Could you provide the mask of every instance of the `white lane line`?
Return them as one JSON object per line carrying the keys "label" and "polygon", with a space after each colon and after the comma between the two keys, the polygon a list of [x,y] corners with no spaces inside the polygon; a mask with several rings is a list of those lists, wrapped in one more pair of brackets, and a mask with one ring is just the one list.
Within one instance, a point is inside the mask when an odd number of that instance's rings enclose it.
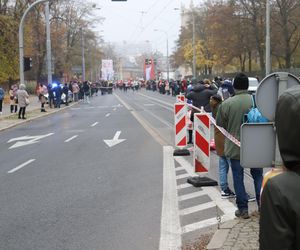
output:
{"label": "white lane line", "polygon": [[110,113],[108,113],[104,116],[107,117],[111,116],[110,115]]}
{"label": "white lane line", "polygon": [[194,186],[188,183],[184,183],[186,184],[182,184],[177,186],[177,190],[183,189],[191,187],[192,187]]}
{"label": "white lane line", "polygon": [[161,230],[159,250],[174,249],[181,249],[181,228],[179,218],[179,213],[176,188],[176,182],[174,170],[175,166],[173,156],[173,147],[168,146],[164,146],[163,149],[163,198],[162,203],[161,226]]}
{"label": "white lane line", "polygon": [[114,109],[113,107],[113,111],[116,111],[117,110],[116,106]]}
{"label": "white lane line", "polygon": [[192,207],[187,208],[182,210],[180,210],[180,215],[182,216],[197,212],[210,208],[214,207],[216,206],[214,202],[208,202],[203,204],[202,204]]}
{"label": "white lane line", "polygon": [[65,140],[66,143],[71,141],[77,137],[79,136],[77,135],[70,137],[69,139]]}
{"label": "white lane line", "polygon": [[96,125],[100,122],[96,122],[92,124],[91,127],[97,126]]}
{"label": "white lane line", "polygon": [[177,180],[180,179],[186,178],[191,176],[188,174],[180,174],[182,175],[177,175],[176,178]]}
{"label": "white lane line", "polygon": [[144,106],[155,106],[155,104],[151,103],[147,104],[144,104]]}
{"label": "white lane line", "polygon": [[[183,227],[182,228],[182,232],[183,234],[188,233],[204,228],[218,224],[218,222],[216,218],[209,218],[211,219],[204,220],[191,224],[187,225]],[[227,215],[223,215],[222,218],[222,223],[230,220],[234,219],[235,216]]]}
{"label": "white lane line", "polygon": [[173,125],[172,124],[168,122],[156,115],[152,112],[148,110],[144,110],[151,115],[162,123],[166,125],[168,127],[172,128],[175,126]]}
{"label": "white lane line", "polygon": [[194,198],[201,197],[199,196],[207,195],[207,193],[203,191],[199,191],[195,192],[188,194],[180,196],[178,198],[179,201],[183,201],[188,200]]}
{"label": "white lane line", "polygon": [[158,132],[156,129],[155,129],[144,119],[136,112],[132,109],[132,107],[120,98],[117,94],[113,93],[113,94],[127,110],[129,110],[133,116],[144,128],[160,145],[170,145],[170,143],[166,142]]}
{"label": "white lane line", "polygon": [[185,168],[183,167],[176,167],[175,169],[176,173],[178,171],[185,170]]}
{"label": "white lane line", "polygon": [[[220,191],[215,187],[202,187],[203,196],[204,195],[208,195],[211,199],[214,204],[223,211],[224,215],[221,216],[222,223],[223,222],[224,222],[235,218],[234,211],[235,213],[236,207],[236,206],[228,200],[224,199],[221,198]],[[215,225],[218,223],[216,219],[212,218],[213,219],[210,219],[198,222],[182,227],[183,234],[184,233],[186,233],[194,231],[208,226]],[[174,157],[177,162],[182,166],[184,166],[187,168],[185,169],[189,174],[191,176],[198,176],[194,171],[193,167],[185,158],[180,156],[181,157]]]}
{"label": "white lane line", "polygon": [[35,159],[30,159],[32,160],[29,160],[26,162],[13,169],[12,169],[6,173],[10,174],[13,173],[29,164],[35,161]]}

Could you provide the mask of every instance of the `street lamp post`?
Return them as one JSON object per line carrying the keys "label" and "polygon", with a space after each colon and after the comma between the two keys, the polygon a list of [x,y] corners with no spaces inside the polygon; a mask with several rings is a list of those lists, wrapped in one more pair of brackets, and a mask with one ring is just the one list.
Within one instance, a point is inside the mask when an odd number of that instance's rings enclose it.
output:
{"label": "street lamp post", "polygon": [[[38,0],[30,5],[25,11],[21,19],[19,27],[19,63],[20,63],[19,67],[20,73],[19,71],[20,77],[20,84],[24,84],[25,80],[24,79],[24,24],[25,18],[30,10],[37,5],[41,3],[49,1],[50,0]],[[48,53],[47,56],[49,56]]]}
{"label": "street lamp post", "polygon": [[196,72],[196,52],[195,37],[195,21],[194,10],[192,10],[192,16],[193,26],[192,24],[193,28],[192,42],[193,52],[193,77],[195,80],[197,75]]}
{"label": "street lamp post", "polygon": [[80,30],[81,34],[81,42],[82,58],[82,80],[84,83],[85,79],[85,43],[84,38],[83,29],[81,26]]}
{"label": "street lamp post", "polygon": [[169,51],[168,38],[168,34],[165,30],[155,29],[154,30],[154,31],[161,32],[163,32],[166,36],[166,43],[167,47],[166,45],[167,51],[166,51],[167,53],[167,80],[169,83]]}
{"label": "street lamp post", "polygon": [[47,56],[47,68],[48,80],[48,84],[51,83],[52,83],[52,65],[51,44],[51,40],[50,23],[50,15],[49,2],[48,0],[45,4],[45,8],[46,24],[46,38]]}
{"label": "street lamp post", "polygon": [[271,68],[270,48],[270,0],[266,0],[266,63],[265,65],[266,75],[270,74]]}

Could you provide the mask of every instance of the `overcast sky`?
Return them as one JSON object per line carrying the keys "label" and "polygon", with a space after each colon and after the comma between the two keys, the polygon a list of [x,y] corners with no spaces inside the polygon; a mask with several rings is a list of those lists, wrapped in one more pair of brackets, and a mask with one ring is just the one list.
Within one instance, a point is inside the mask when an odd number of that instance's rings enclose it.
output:
{"label": "overcast sky", "polygon": [[[166,55],[166,35],[162,32],[155,32],[154,29],[159,29],[167,32],[169,40],[169,51],[170,55],[175,45],[174,41],[178,38],[178,34],[180,27],[180,10],[174,10],[174,8],[180,8],[183,4],[187,7],[190,6],[191,0],[128,0],[125,2],[113,2],[110,0],[96,0],[93,2],[97,3],[97,7],[101,7],[100,11],[95,9],[95,13],[105,18],[103,25],[96,29],[100,31],[106,42],[113,42],[120,41],[135,42],[148,40],[151,44],[154,51],[157,49]],[[201,0],[194,0],[195,5],[199,4]]]}

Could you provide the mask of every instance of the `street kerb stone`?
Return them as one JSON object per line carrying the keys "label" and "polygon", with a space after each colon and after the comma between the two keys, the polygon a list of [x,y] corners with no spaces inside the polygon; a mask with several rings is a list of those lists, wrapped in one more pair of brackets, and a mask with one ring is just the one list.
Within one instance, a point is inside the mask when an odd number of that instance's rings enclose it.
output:
{"label": "street kerb stone", "polygon": [[207,250],[211,250],[220,249],[223,245],[227,238],[230,231],[230,229],[219,229],[221,230],[217,230],[207,247]]}

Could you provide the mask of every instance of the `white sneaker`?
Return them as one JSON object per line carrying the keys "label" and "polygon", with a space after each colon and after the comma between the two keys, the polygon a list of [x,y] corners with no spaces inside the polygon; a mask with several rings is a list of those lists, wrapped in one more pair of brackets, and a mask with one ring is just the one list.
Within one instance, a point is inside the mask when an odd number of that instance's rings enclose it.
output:
{"label": "white sneaker", "polygon": [[2,112],[0,112],[0,115],[2,115]]}

